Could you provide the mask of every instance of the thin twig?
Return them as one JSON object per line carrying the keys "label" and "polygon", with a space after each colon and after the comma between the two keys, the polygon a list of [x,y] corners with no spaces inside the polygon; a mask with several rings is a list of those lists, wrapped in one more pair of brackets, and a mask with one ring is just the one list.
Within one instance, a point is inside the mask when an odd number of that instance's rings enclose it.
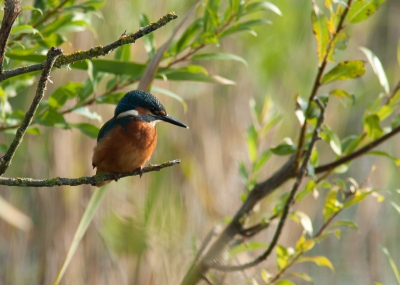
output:
{"label": "thin twig", "polygon": [[4,14],[0,30],[0,75],[3,71],[3,62],[7,43],[10,33],[13,24],[18,15],[20,14],[22,10],[20,6],[20,0],[5,0],[4,3],[5,5],[4,10]]}
{"label": "thin twig", "polygon": [[317,102],[321,108],[321,112],[316,126],[313,132],[313,136],[312,137],[306,153],[301,166],[297,174],[296,180],[289,195],[286,202],[280,219],[272,240],[267,249],[264,253],[252,261],[245,264],[240,265],[236,266],[222,266],[218,264],[214,263],[210,266],[214,269],[225,271],[234,271],[243,270],[254,266],[265,260],[271,253],[277,243],[281,233],[290,209],[290,207],[297,191],[307,171],[307,168],[311,154],[315,144],[318,139],[318,134],[320,130],[322,123],[324,119],[324,113],[325,109],[319,101],[318,99]]}
{"label": "thin twig", "polygon": [[101,173],[93,176],[88,177],[72,178],[62,178],[58,177],[47,179],[18,178],[14,178],[0,177],[0,185],[14,186],[21,187],[50,187],[66,185],[69,186],[74,186],[86,184],[95,185],[101,182],[105,181],[114,180],[116,177],[121,178],[129,176],[137,176],[147,172],[158,171],[164,168],[172,166],[180,163],[180,159],[176,159],[160,164],[151,165],[131,172],[126,173],[104,174]]}
{"label": "thin twig", "polygon": [[[97,46],[85,51],[77,51],[73,53],[68,55],[64,55],[60,56],[54,64],[54,67],[60,68],[60,67],[71,64],[76,62],[94,58],[101,56],[104,56],[119,47],[128,44],[135,43],[136,40],[160,28],[178,17],[174,12],[167,14],[161,18],[156,22],[141,28],[135,33],[129,36],[122,36],[116,41],[108,45],[104,46]],[[1,82],[11,77],[35,71],[42,70],[44,67],[44,63],[39,63],[41,64],[37,64],[24,67],[20,67],[12,70],[6,71],[2,74],[0,74],[0,82]]]}
{"label": "thin twig", "polygon": [[[318,69],[312,89],[311,93],[308,100],[308,105],[307,109],[305,113],[307,117],[307,115],[311,109],[311,104],[317,95],[319,89],[322,84],[321,82],[323,77],[324,71],[328,62],[328,59],[331,49],[334,48],[332,45],[338,35],[344,28],[344,22],[353,0],[348,0],[347,6],[344,10],[341,16],[333,36],[327,44],[326,53],[321,64]],[[303,149],[305,142],[306,133],[308,126],[308,122],[306,117],[304,123],[302,127],[299,135],[298,144],[298,151],[296,157],[296,163],[299,163],[301,157],[303,153]]]}
{"label": "thin twig", "polygon": [[4,174],[7,169],[10,165],[13,157],[16,151],[23,139],[25,133],[28,127],[32,121],[38,107],[44,95],[46,89],[47,83],[49,80],[49,75],[54,64],[56,59],[62,54],[62,50],[54,47],[48,51],[47,55],[47,59],[44,64],[44,68],[37,87],[36,94],[30,107],[25,116],[23,121],[21,125],[17,130],[14,139],[5,155],[0,159],[0,175]]}

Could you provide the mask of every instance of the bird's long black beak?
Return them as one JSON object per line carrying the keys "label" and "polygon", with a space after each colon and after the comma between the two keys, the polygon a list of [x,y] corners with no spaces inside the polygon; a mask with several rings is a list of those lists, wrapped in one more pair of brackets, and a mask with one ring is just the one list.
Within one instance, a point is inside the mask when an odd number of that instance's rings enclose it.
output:
{"label": "bird's long black beak", "polygon": [[156,116],[152,116],[158,119],[175,125],[185,128],[189,128],[189,127],[175,118],[167,114],[166,116],[162,116],[160,115]]}

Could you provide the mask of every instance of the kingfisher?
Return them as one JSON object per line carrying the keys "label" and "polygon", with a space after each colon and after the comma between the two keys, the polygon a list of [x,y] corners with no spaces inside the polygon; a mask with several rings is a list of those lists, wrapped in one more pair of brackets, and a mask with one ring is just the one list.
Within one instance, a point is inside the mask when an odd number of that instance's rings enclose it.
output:
{"label": "kingfisher", "polygon": [[[100,173],[111,174],[130,172],[139,169],[141,170],[145,164],[150,158],[156,146],[157,140],[157,134],[155,126],[157,122],[163,121],[185,128],[189,127],[175,118],[167,114],[166,110],[157,98],[150,93],[139,90],[135,90],[129,92],[124,95],[117,105],[113,117],[103,125],[99,132],[97,139],[97,144],[94,149],[92,161],[93,168],[97,168],[96,174]],[[95,186],[100,187],[112,181],[103,181]]]}

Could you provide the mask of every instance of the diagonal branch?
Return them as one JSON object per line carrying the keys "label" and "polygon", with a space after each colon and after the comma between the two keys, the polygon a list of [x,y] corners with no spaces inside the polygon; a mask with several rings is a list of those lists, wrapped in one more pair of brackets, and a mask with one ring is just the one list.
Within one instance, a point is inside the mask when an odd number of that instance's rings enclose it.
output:
{"label": "diagonal branch", "polygon": [[176,159],[160,164],[152,165],[145,167],[140,171],[139,169],[132,172],[117,174],[98,174],[90,177],[70,178],[61,178],[59,177],[47,179],[18,178],[14,178],[0,177],[0,185],[14,186],[19,187],[45,187],[64,186],[62,185],[70,186],[74,186],[87,184],[94,185],[101,182],[110,180],[114,180],[116,176],[120,178],[131,176],[137,176],[147,172],[158,171],[164,168],[172,166],[180,163],[180,159]]}
{"label": "diagonal branch", "polygon": [[3,63],[6,47],[7,42],[9,37],[12,26],[15,20],[22,10],[20,6],[20,0],[5,0],[4,15],[0,30],[0,75],[3,71]]}
{"label": "diagonal branch", "polygon": [[[172,12],[167,14],[161,18],[156,22],[141,28],[135,33],[131,35],[127,36],[122,36],[116,41],[103,47],[104,46],[97,46],[85,51],[77,51],[73,53],[68,55],[64,55],[60,56],[54,64],[54,67],[60,68],[62,66],[71,64],[76,62],[101,56],[104,56],[119,47],[128,44],[135,43],[136,40],[160,28],[179,16]],[[36,64],[24,67],[20,67],[12,70],[6,71],[2,74],[0,74],[0,82],[12,77],[23,74],[41,70],[44,68],[45,63]]]}
{"label": "diagonal branch", "polygon": [[252,261],[248,263],[236,266],[225,266],[215,263],[212,264],[212,268],[214,269],[226,271],[237,271],[246,269],[254,266],[260,263],[266,259],[271,253],[277,243],[281,233],[287,217],[289,213],[290,207],[297,191],[302,181],[306,174],[309,161],[316,142],[318,140],[318,136],[322,123],[324,120],[324,114],[325,108],[318,100],[317,102],[321,109],[321,112],[317,124],[315,128],[309,145],[301,166],[296,176],[296,179],[288,198],[287,199],[283,209],[282,214],[272,240],[267,249],[264,253]]}
{"label": "diagonal branch", "polygon": [[30,107],[26,114],[22,123],[18,129],[15,135],[14,139],[9,148],[4,156],[0,158],[0,175],[4,174],[5,172],[11,164],[12,159],[17,149],[21,143],[23,139],[25,133],[28,127],[31,123],[38,107],[44,95],[51,70],[57,58],[62,54],[62,50],[54,47],[48,51],[47,55],[47,59],[44,64],[44,68],[37,87],[36,94]]}

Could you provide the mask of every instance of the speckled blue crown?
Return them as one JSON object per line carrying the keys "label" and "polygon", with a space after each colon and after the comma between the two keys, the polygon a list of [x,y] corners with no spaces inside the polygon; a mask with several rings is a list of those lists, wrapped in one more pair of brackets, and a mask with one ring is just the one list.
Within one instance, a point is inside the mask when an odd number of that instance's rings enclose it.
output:
{"label": "speckled blue crown", "polygon": [[161,111],[161,110],[165,112],[165,110],[163,106],[156,97],[149,93],[144,91],[138,90],[127,92],[118,104],[115,110],[114,116],[115,118],[120,114],[126,111],[135,109],[137,107],[141,107],[150,111],[154,110]]}

